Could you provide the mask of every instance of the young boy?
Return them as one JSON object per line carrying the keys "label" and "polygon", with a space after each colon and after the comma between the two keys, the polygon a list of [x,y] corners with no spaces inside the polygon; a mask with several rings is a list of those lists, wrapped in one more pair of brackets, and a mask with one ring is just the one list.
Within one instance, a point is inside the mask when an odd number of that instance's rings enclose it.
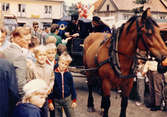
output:
{"label": "young boy", "polygon": [[47,85],[48,83],[48,88],[51,90],[53,87],[54,78],[53,69],[50,68],[52,67],[49,67],[46,63],[47,58],[46,47],[42,45],[39,45],[41,46],[36,46],[38,47],[34,48],[34,53],[36,60],[36,61],[33,65],[32,63],[30,67],[29,65],[29,68],[27,72],[27,80],[29,81],[33,79],[41,79],[45,81],[46,81]]}
{"label": "young boy", "polygon": [[137,86],[138,100],[136,103],[137,106],[139,106],[143,104],[144,104],[144,99],[145,85],[145,76],[142,75],[142,74],[144,67],[144,61],[140,59],[138,61],[138,67],[136,75],[137,77],[136,78]]}
{"label": "young boy", "polygon": [[47,58],[46,63],[53,69],[55,64],[56,64],[55,58],[57,53],[57,50],[55,44],[51,43],[49,44],[47,44],[46,47]]}
{"label": "young boy", "polygon": [[[72,60],[72,59],[68,53],[66,52],[64,52],[59,58],[58,65],[59,65],[55,70],[55,78],[53,90],[49,97],[49,109],[51,110],[55,110],[55,116],[58,117],[62,117],[63,113],[62,114],[62,110],[63,108],[67,117],[73,117],[74,115],[73,108],[76,107],[76,92],[74,87],[73,78],[71,74],[68,70],[68,67]],[[72,98],[72,102],[71,104],[71,100]],[[54,107],[53,105],[54,102]]]}
{"label": "young boy", "polygon": [[[47,83],[48,87],[49,91],[48,89],[48,94],[50,93],[53,87],[54,81],[54,77],[53,68],[52,68],[46,64],[47,57],[46,48],[45,46],[41,45],[39,47],[38,45],[35,49],[34,47],[34,53],[36,60],[35,64],[32,64],[32,65],[27,72],[27,79],[28,81],[34,79],[41,79],[45,81]],[[47,105],[49,104],[45,103],[42,109],[42,117],[48,117],[48,109]]]}
{"label": "young boy", "polygon": [[[46,49],[47,57],[46,63],[53,71],[54,67],[55,65],[57,68],[58,65],[56,60],[55,59],[57,53],[57,49],[54,43],[50,43],[46,45]],[[51,111],[50,109],[50,117],[56,117],[54,115],[54,111]]]}
{"label": "young boy", "polygon": [[18,104],[15,109],[13,114],[12,117],[41,117],[40,109],[43,105],[45,103],[45,99],[47,96],[48,91],[48,87],[45,81],[40,79],[35,79],[28,82],[28,83],[24,85],[23,90],[25,93],[24,97],[23,95],[22,103]]}

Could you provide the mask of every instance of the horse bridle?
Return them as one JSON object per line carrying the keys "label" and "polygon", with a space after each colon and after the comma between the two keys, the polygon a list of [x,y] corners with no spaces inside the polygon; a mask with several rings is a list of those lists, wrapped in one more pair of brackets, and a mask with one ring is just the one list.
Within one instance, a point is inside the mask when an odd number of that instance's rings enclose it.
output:
{"label": "horse bridle", "polygon": [[[144,44],[145,50],[148,56],[149,54],[151,58],[150,60],[152,60],[153,57],[155,57],[157,61],[158,59],[159,61],[159,59],[154,56],[153,55],[145,41],[143,37],[143,34],[141,29],[144,27],[144,23],[143,22],[141,26],[139,26],[138,18],[137,17],[136,22],[137,35],[136,46],[136,50],[138,47],[138,43],[141,38],[142,43]],[[144,59],[142,58],[137,58],[140,59]],[[146,35],[148,34],[145,35],[147,36],[150,34]],[[136,54],[140,55],[137,53],[136,53]],[[147,60],[149,60],[148,58]]]}

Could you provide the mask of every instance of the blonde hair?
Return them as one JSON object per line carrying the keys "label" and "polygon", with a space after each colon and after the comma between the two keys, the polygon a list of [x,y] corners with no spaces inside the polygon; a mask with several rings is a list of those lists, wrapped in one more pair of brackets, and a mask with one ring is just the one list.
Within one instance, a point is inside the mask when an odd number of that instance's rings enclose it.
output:
{"label": "blonde hair", "polygon": [[52,43],[56,44],[57,39],[56,41],[56,37],[53,36],[49,36],[46,40],[46,44]]}
{"label": "blonde hair", "polygon": [[59,57],[59,61],[64,61],[68,63],[69,65],[72,61],[72,60],[71,56],[67,53],[69,52],[64,51],[66,52],[63,52]]}
{"label": "blonde hair", "polygon": [[46,45],[46,51],[53,49],[56,51],[57,51],[56,45],[52,43],[50,43]]}
{"label": "blonde hair", "polygon": [[36,47],[35,47],[33,51],[33,52],[35,55],[35,57],[38,53],[43,51],[46,52],[46,46],[40,45]]}
{"label": "blonde hair", "polygon": [[29,100],[33,95],[34,93],[34,95],[39,93],[44,94],[48,95],[47,94],[48,90],[48,86],[46,82],[44,80],[40,79],[34,79],[30,81],[23,86],[23,90],[25,94],[24,95],[22,101],[24,103],[29,103],[30,100]]}

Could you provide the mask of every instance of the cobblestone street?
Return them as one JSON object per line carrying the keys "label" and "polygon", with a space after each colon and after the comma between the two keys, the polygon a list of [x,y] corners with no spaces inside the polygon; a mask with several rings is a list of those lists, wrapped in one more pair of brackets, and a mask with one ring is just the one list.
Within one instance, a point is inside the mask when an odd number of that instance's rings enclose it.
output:
{"label": "cobblestone street", "polygon": [[[94,99],[95,104],[96,112],[92,113],[87,112],[87,102],[88,92],[86,82],[86,78],[84,78],[74,77],[75,86],[77,91],[77,108],[75,108],[76,117],[101,117],[99,113],[100,107],[101,98],[99,94],[94,92],[93,94],[95,98]],[[127,111],[127,117],[167,117],[167,112],[158,111],[154,112],[150,111],[150,109],[143,105],[141,106],[136,106],[135,101],[129,100]],[[120,96],[116,93],[112,91],[111,92],[111,96],[110,101],[111,99],[111,105],[109,111],[109,117],[119,117],[120,107],[121,100]]]}

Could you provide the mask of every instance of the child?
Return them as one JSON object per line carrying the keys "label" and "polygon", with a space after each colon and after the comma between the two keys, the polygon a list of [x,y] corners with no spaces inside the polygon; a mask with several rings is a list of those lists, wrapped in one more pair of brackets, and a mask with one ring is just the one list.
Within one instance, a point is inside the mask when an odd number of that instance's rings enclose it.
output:
{"label": "child", "polygon": [[[47,50],[46,48],[47,55],[47,59],[46,62],[48,65],[49,66],[50,66],[53,71],[54,67],[54,66],[58,66],[57,61],[55,59],[57,53],[57,49],[54,43],[50,43],[46,45]],[[54,114],[55,114],[53,110],[52,112],[50,109],[50,117],[55,117]]]}
{"label": "child", "polygon": [[[45,81],[47,83],[48,87],[49,91],[48,89],[48,94],[50,93],[53,87],[54,81],[54,77],[53,68],[52,68],[46,64],[47,57],[46,48],[45,46],[41,45],[39,47],[38,45],[35,49],[34,47],[34,53],[36,60],[35,64],[33,64],[30,66],[28,71],[27,72],[27,79],[28,81],[34,79],[41,79]],[[48,113],[47,113],[48,111],[47,107],[47,103],[45,104],[44,105],[42,109],[42,117],[48,117]]]}
{"label": "child", "polygon": [[43,105],[45,103],[45,99],[47,96],[48,91],[48,87],[45,81],[40,79],[35,79],[28,82],[28,83],[24,85],[23,90],[25,93],[24,97],[23,95],[22,103],[18,104],[15,109],[13,114],[12,117],[41,117],[40,110],[40,109]]}
{"label": "child", "polygon": [[67,51],[67,47],[63,44],[59,44],[57,47],[57,55],[60,56],[63,52]]}
{"label": "child", "polygon": [[52,43],[54,43],[56,46],[56,37],[53,36],[49,36],[46,41],[46,45]]}
{"label": "child", "polygon": [[38,45],[35,49],[34,47],[34,53],[36,60],[36,61],[33,65],[32,63],[30,67],[29,65],[29,68],[27,72],[27,80],[29,81],[33,79],[41,79],[45,81],[46,81],[47,85],[48,83],[48,88],[51,90],[53,86],[53,82],[54,78],[53,69],[50,68],[46,63],[47,58],[46,47],[42,45],[39,46]]}
{"label": "child", "polygon": [[46,47],[47,58],[46,62],[50,67],[51,65],[52,70],[53,69],[55,64],[56,64],[55,58],[57,53],[57,50],[55,44],[51,43],[49,44],[47,44]]}
{"label": "child", "polygon": [[[58,117],[62,117],[62,108],[63,108],[67,117],[73,117],[74,115],[73,108],[76,107],[76,92],[74,87],[73,78],[71,74],[68,70],[68,67],[72,60],[72,59],[68,53],[66,52],[64,52],[59,58],[58,62],[59,66],[55,69],[55,78],[53,90],[49,97],[49,106],[50,110],[54,110],[55,108],[55,116]],[[72,98],[72,102],[71,104],[71,100]],[[53,105],[54,102],[54,107]]]}
{"label": "child", "polygon": [[139,106],[142,104],[144,104],[144,99],[145,85],[145,75],[144,77],[142,73],[143,71],[144,65],[144,61],[140,59],[138,61],[137,78],[136,80],[137,82],[137,90],[139,101],[136,102],[136,105]]}

